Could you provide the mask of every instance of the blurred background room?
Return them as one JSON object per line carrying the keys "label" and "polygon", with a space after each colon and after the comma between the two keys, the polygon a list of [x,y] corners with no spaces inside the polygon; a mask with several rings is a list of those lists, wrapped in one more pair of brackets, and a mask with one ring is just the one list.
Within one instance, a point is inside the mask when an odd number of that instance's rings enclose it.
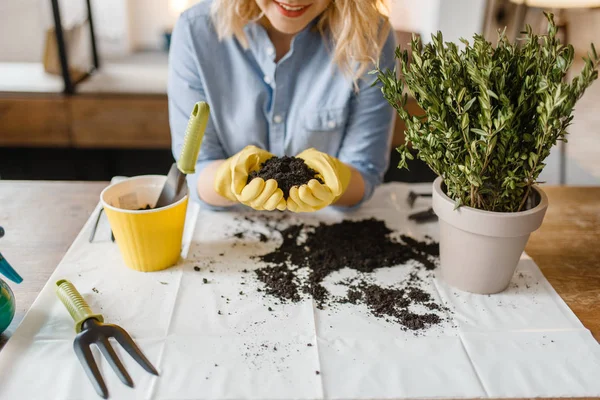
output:
{"label": "blurred background room", "polygon": [[[165,174],[172,162],[166,90],[170,30],[180,13],[196,0],[1,0],[0,5],[0,180],[108,180],[115,175]],[[491,40],[495,39],[497,29],[506,26],[509,37],[516,37],[526,22],[539,32],[545,30],[541,9],[552,9],[559,17],[567,40],[575,46],[577,61],[586,54],[590,42],[600,43],[600,8],[600,0],[390,0],[390,17],[400,45],[405,46],[413,33],[426,39],[434,32],[442,30],[447,41],[457,41],[462,37],[470,39],[476,32]],[[600,100],[600,85],[594,84],[577,105],[568,145],[556,147],[541,178],[549,184],[596,185],[600,183],[600,132],[600,114],[595,109]],[[398,170],[396,152],[390,149],[393,158],[385,180],[412,181],[430,181],[434,176],[424,164],[414,160],[410,172]],[[403,123],[396,121],[394,132],[394,146],[402,142]],[[417,108],[413,101],[408,107]]]}

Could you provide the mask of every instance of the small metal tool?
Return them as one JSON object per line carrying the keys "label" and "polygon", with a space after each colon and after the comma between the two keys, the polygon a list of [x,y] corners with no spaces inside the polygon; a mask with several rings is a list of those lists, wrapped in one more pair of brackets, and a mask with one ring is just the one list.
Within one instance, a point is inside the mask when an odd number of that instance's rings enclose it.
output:
{"label": "small metal tool", "polygon": [[407,219],[414,221],[419,224],[437,221],[438,217],[437,216],[432,208],[427,209],[429,210],[414,213],[409,215]]}
{"label": "small metal tool", "polygon": [[413,191],[410,191],[407,200],[408,203],[411,208],[413,207],[416,200],[420,197],[432,197],[432,194],[430,193],[417,193]]}
{"label": "small metal tool", "polygon": [[[99,222],[104,210],[105,209],[101,207],[93,227],[91,233],[90,232],[89,242],[92,243],[94,239],[99,223]],[[115,238],[113,233],[111,229],[111,241],[115,243]]]}
{"label": "small metal tool", "polygon": [[116,374],[124,384],[130,387],[134,387],[133,381],[112,347],[108,339],[112,337],[128,352],[130,356],[148,372],[154,375],[160,375],[141,351],[127,332],[122,328],[116,325],[103,323],[105,318],[100,314],[94,314],[86,302],[71,282],[63,279],[56,282],[56,291],[59,298],[75,321],[75,328],[77,335],[74,341],[74,350],[97,393],[104,399],[108,399],[108,390],[92,354],[90,345],[95,344],[100,350]]}
{"label": "small metal tool", "polygon": [[206,102],[198,102],[195,105],[188,122],[184,142],[179,160],[171,166],[167,179],[155,207],[156,208],[167,206],[177,200],[185,183],[186,174],[193,174],[195,171],[195,166],[209,116],[210,108]]}
{"label": "small metal tool", "polygon": [[[98,229],[98,225],[100,222],[100,217],[102,217],[102,213],[104,212],[104,208],[100,206],[100,211],[98,212],[98,216],[96,217],[96,221],[94,224],[94,228],[93,226],[92,231],[90,234],[90,238],[88,240],[91,244],[94,240],[95,235],[96,237],[96,232]],[[110,235],[110,239],[113,243],[115,240],[115,236],[111,228]]]}

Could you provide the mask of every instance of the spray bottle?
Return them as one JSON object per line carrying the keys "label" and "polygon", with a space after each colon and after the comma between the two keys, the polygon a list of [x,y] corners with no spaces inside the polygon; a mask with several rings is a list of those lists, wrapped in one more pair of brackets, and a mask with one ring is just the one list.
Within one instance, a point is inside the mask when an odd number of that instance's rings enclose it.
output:
{"label": "spray bottle", "polygon": [[[15,310],[15,305],[14,294],[8,285],[0,278],[0,335],[9,326],[14,316]],[[10,280],[18,284],[22,282],[22,278],[14,269],[3,256],[0,252],[0,274],[5,276]],[[0,229],[0,238],[4,237],[5,231],[1,226]]]}

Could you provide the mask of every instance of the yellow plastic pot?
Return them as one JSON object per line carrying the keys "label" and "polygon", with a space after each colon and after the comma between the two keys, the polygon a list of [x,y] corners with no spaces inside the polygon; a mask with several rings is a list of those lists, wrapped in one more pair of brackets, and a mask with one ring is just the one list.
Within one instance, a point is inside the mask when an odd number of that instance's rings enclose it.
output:
{"label": "yellow plastic pot", "polygon": [[107,216],[116,241],[125,263],[130,268],[144,272],[149,272],[163,270],[177,263],[181,252],[182,240],[188,201],[187,187],[180,198],[170,205],[156,209],[140,210],[148,205],[154,208],[167,176],[153,175],[147,175],[130,178],[107,187],[101,194],[101,203]]}

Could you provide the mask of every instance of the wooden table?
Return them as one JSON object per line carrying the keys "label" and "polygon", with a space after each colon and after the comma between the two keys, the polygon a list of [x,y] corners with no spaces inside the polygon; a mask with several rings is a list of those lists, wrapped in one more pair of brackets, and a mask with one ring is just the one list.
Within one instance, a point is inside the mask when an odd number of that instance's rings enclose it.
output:
{"label": "wooden table", "polygon": [[107,186],[108,182],[80,182],[4,181],[0,180],[0,226],[4,227],[6,234],[0,241],[0,251],[25,280],[19,285],[8,282],[16,297],[16,314],[10,326],[0,337],[0,349],[14,331],[87,220],[98,203],[101,190]]}
{"label": "wooden table", "polygon": [[544,187],[549,199],[549,207],[541,228],[532,234],[525,251],[533,258],[551,284],[584,325],[591,331],[597,341],[600,341],[600,187]]}
{"label": "wooden table", "polygon": [[[13,332],[99,201],[99,194],[108,182],[28,182],[0,181],[0,224],[6,229],[6,236],[0,240],[0,250],[25,279],[21,285],[10,284],[17,298],[17,311],[12,324],[0,339],[0,347]],[[586,327],[600,340],[600,187],[589,188],[565,187],[545,187],[550,204],[543,226],[531,236],[526,250],[539,266],[549,281]]]}

